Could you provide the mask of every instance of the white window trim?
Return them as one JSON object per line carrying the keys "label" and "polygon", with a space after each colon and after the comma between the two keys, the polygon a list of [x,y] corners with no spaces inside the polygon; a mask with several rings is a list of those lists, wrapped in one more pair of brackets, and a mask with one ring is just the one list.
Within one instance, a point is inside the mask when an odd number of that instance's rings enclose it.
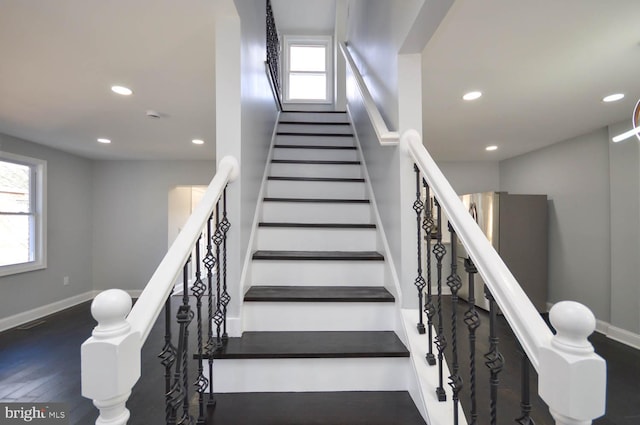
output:
{"label": "white window trim", "polygon": [[[282,81],[284,89],[284,103],[312,103],[333,104],[333,87],[334,83],[333,78],[333,45],[331,36],[299,36],[285,35],[283,38],[284,47],[283,64],[284,71],[282,74]],[[327,83],[326,86],[326,100],[321,100],[293,99],[289,98],[289,76],[290,70],[289,59],[290,45],[321,46],[325,47],[325,62]]]}
{"label": "white window trim", "polygon": [[37,270],[43,269],[47,267],[47,243],[46,238],[47,216],[46,212],[47,198],[47,162],[44,160],[18,155],[0,151],[0,160],[4,160],[23,164],[32,167],[35,171],[35,192],[33,202],[34,202],[35,230],[35,257],[34,261],[23,263],[0,266],[0,277]]}

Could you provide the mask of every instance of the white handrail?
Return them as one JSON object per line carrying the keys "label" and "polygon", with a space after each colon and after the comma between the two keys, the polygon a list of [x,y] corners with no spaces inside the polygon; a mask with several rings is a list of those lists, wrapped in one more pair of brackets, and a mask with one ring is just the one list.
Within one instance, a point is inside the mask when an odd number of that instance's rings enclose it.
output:
{"label": "white handrail", "polygon": [[539,347],[550,346],[552,333],[499,255],[468,212],[451,186],[425,148],[417,131],[410,130],[403,134],[402,141],[411,157],[422,173],[455,230],[458,237],[470,255],[478,271],[483,278],[530,359],[534,367],[539,371]]}
{"label": "white handrail", "polygon": [[538,374],[538,393],[547,404],[557,425],[590,424],[593,419],[604,414],[606,402],[606,362],[594,350],[587,338],[595,329],[595,318],[590,310],[582,304],[566,301],[558,303],[551,309],[550,319],[557,333],[553,334],[501,258],[468,212],[451,186],[425,148],[418,131],[410,130],[402,135],[400,146],[418,167],[461,241]]}
{"label": "white handrail", "polygon": [[399,132],[390,131],[387,126],[369,91],[365,82],[354,60],[345,43],[341,42],[339,46],[349,68],[356,82],[356,85],[362,97],[367,113],[372,124],[380,144],[388,146],[398,145],[400,138]]}
{"label": "white handrail", "polygon": [[192,251],[193,247],[200,236],[204,225],[211,215],[216,204],[220,198],[227,183],[234,181],[239,173],[239,166],[237,160],[230,156],[226,156],[219,163],[217,172],[208,187],[200,202],[171,246],[163,259],[147,284],[144,290],[128,316],[127,321],[131,325],[132,331],[140,333],[143,344],[159,314],[164,307],[165,302],[173,288],[173,284],[182,272],[182,268]]}
{"label": "white handrail", "polygon": [[141,349],[173,289],[174,285],[214,209],[228,183],[233,181],[239,176],[239,165],[236,159],[228,155],[219,162],[217,171],[200,202],[145,287],[133,309],[131,297],[124,290],[112,289],[101,292],[93,301],[91,311],[98,324],[94,329],[90,338],[81,345],[81,371],[82,395],[93,400],[94,404],[101,412],[95,424],[126,425],[130,415],[126,403],[141,372]]}

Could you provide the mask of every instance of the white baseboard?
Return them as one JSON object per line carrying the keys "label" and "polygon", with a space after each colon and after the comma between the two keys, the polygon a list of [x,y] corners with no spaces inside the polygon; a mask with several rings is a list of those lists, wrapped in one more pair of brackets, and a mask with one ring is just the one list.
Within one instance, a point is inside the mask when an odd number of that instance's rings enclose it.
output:
{"label": "white baseboard", "polygon": [[[92,290],[75,296],[58,301],[7,317],[0,319],[0,332],[28,323],[77,305],[93,299],[102,291],[98,290]],[[136,298],[140,296],[142,290],[127,290],[132,298]]]}

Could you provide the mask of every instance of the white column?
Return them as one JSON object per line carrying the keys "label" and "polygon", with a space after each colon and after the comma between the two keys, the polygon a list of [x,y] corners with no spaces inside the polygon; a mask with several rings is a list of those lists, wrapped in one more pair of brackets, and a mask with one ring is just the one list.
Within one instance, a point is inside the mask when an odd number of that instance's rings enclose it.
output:
{"label": "white column", "polygon": [[140,377],[140,358],[141,348],[140,335],[136,332],[131,332],[131,325],[125,320],[132,307],[131,297],[124,291],[117,289],[112,289],[100,293],[94,300],[91,307],[92,315],[98,323],[92,333],[92,337],[83,343],[81,349],[81,375],[82,395],[93,400],[94,405],[101,411],[95,425],[126,425],[130,414],[125,404],[129,397],[133,386]]}
{"label": "white column", "polygon": [[595,318],[592,312],[582,304],[570,301],[563,301],[554,305],[550,312],[550,321],[558,333],[552,337],[550,346],[540,348],[539,394],[548,405],[557,425],[590,425],[594,419],[605,414],[606,394],[606,362],[594,352],[593,347],[587,338],[595,329]]}

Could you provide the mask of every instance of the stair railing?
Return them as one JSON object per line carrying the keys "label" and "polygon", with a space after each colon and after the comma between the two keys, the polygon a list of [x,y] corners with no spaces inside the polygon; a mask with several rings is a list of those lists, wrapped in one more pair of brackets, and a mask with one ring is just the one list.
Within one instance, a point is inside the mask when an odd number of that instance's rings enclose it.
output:
{"label": "stair railing", "polygon": [[[468,384],[468,424],[478,424],[476,360],[476,331],[480,325],[480,318],[474,304],[475,298],[484,295],[474,293],[474,277],[478,272],[485,281],[485,295],[489,301],[489,352],[482,354],[490,375],[489,390],[489,419],[481,423],[497,424],[498,420],[498,388],[505,361],[497,334],[498,308],[502,313],[522,347],[521,417],[507,419],[523,425],[534,424],[531,412],[529,361],[538,374],[538,393],[547,406],[557,425],[586,425],[605,413],[606,389],[606,363],[595,351],[587,338],[595,329],[595,318],[590,310],[582,304],[566,301],[555,304],[550,312],[550,321],[556,331],[554,335],[494,248],[480,229],[425,148],[419,135],[414,129],[402,134],[400,147],[413,160],[416,177],[416,199],[411,207],[415,210],[418,241],[418,268],[415,282],[427,319],[429,347],[426,357],[427,364],[439,366],[439,384],[435,391],[440,402],[446,401],[445,378],[451,390],[454,425],[459,423],[459,406],[463,387]],[[459,311],[458,292],[463,284],[457,273],[457,258],[456,247],[459,239],[470,257],[464,263],[468,274],[469,298],[466,312]],[[469,376],[462,377],[458,349],[458,314],[463,314],[470,350],[468,363]],[[444,282],[442,275],[442,268],[446,250],[443,240],[442,211],[450,218],[447,226],[451,236],[451,272]],[[449,322],[443,316],[443,281],[451,292],[451,317]],[[431,254],[436,260],[436,294],[431,294]],[[443,376],[443,356],[449,348],[450,376]],[[422,231],[426,236],[426,252],[422,255]],[[421,314],[417,329],[423,333],[424,326]],[[423,262],[427,264],[427,280],[423,275]],[[437,347],[437,361],[432,350],[432,343]],[[445,326],[449,331],[450,342],[445,335]],[[430,198],[432,194],[434,199],[432,208]],[[432,326],[437,334],[432,336]]]}
{"label": "stair railing", "polygon": [[270,0],[266,0],[266,59],[265,64],[267,76],[277,105],[279,110],[283,112],[282,97],[281,77],[280,66],[280,54],[281,46]]}
{"label": "stair railing", "polygon": [[[200,202],[152,276],[134,306],[128,293],[118,289],[105,290],[94,299],[91,309],[93,317],[98,323],[89,339],[83,343],[81,350],[81,379],[83,396],[92,399],[99,412],[96,424],[125,425],[131,415],[125,405],[134,385],[140,377],[141,349],[160,314],[164,308],[165,324],[164,347],[159,356],[165,369],[165,407],[167,424],[205,424],[206,407],[215,404],[212,375],[212,353],[221,346],[226,338],[226,313],[230,298],[227,289],[226,266],[226,242],[230,224],[227,218],[226,201],[227,186],[239,176],[239,166],[234,157],[226,156],[219,162],[217,171]],[[172,333],[173,324],[171,296],[175,283],[182,278],[182,297],[175,316],[177,323],[177,339]],[[190,355],[198,359],[209,358],[209,369],[204,371],[202,361],[198,361],[197,376],[189,376],[187,362]],[[189,353],[189,325],[195,316],[197,331],[196,353]],[[198,393],[198,422],[190,415],[191,387]],[[189,263],[195,264],[195,281],[190,283]],[[195,312],[190,303],[190,294],[196,298]],[[203,299],[207,305],[203,313]]]}

